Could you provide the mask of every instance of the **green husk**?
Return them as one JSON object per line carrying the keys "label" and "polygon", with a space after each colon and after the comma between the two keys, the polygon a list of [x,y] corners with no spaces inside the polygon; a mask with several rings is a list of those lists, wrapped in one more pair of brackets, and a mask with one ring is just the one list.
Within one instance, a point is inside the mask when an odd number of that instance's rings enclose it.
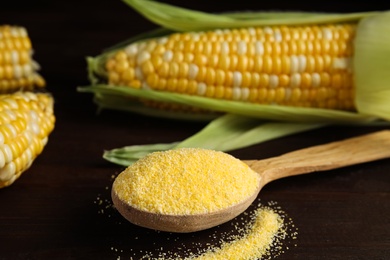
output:
{"label": "green husk", "polygon": [[[202,147],[225,151],[229,151],[245,147],[276,138],[333,124],[344,124],[360,126],[367,125],[389,125],[390,113],[390,67],[390,28],[390,15],[386,12],[366,12],[346,14],[313,13],[301,12],[241,12],[214,14],[191,10],[149,0],[124,0],[124,2],[136,10],[142,15],[162,27],[152,31],[131,38],[108,49],[96,57],[88,57],[88,74],[91,82],[91,86],[79,87],[77,91],[93,93],[95,102],[100,109],[113,109],[134,112],[146,115],[184,120],[212,120],[203,130],[185,140],[166,144],[152,144],[129,146],[105,151],[103,157],[107,160],[125,166],[129,165],[150,152],[185,147]],[[344,111],[314,108],[291,107],[276,105],[263,105],[224,100],[216,100],[211,98],[119,86],[106,86],[104,63],[113,52],[131,43],[165,35],[175,31],[193,31],[256,26],[277,25],[293,25],[331,23],[356,22],[358,25],[353,63],[356,88],[356,103],[357,111]],[[210,111],[210,113],[197,114],[163,111],[144,106],[139,99],[146,99],[192,106]]]}
{"label": "green husk", "polygon": [[325,126],[327,124],[305,123],[307,124],[297,123],[268,123],[248,117],[227,114],[212,121],[198,133],[180,142],[175,142],[167,144],[135,145],[104,151],[103,158],[111,162],[124,166],[128,166],[149,153],[159,151],[184,147],[194,147],[212,149],[226,152],[237,149],[250,146],[254,144],[267,141],[284,136],[314,129]]}
{"label": "green husk", "polygon": [[230,114],[228,114],[213,121],[202,130],[196,134],[190,137],[176,145],[175,148],[186,147],[199,147],[224,151],[229,151],[246,147],[259,143],[280,137],[321,127],[326,126],[326,124],[316,123],[288,123],[266,122],[248,117]]}
{"label": "green husk", "polygon": [[361,21],[357,31],[357,36],[355,40],[354,71],[355,75],[356,93],[356,102],[357,110],[362,114],[373,115],[386,120],[390,120],[390,26],[390,12],[385,12],[380,15],[372,16]]}
{"label": "green husk", "polygon": [[346,14],[328,13],[288,12],[247,12],[239,13],[239,12],[223,14],[213,14],[191,10],[162,3],[156,1],[144,0],[122,0],[127,4],[136,10],[142,15],[151,21],[165,28],[177,31],[193,31],[206,30],[220,28],[232,28],[282,24],[287,25],[292,25],[316,23],[333,23],[351,21],[356,21],[364,17],[370,16],[378,12],[363,12]]}
{"label": "green husk", "polygon": [[171,149],[174,149],[178,142],[167,144],[153,144],[139,145],[127,146],[104,151],[103,158],[113,163],[124,166],[128,166],[132,164],[149,153],[159,151],[163,151]]}
{"label": "green husk", "polygon": [[[94,96],[94,101],[98,106],[100,110],[109,109],[113,110],[126,111],[148,116],[162,118],[172,119],[176,120],[195,121],[210,121],[220,116],[222,114],[214,111],[193,113],[182,111],[176,111],[162,110],[146,106],[132,96],[127,96],[120,93],[115,94],[102,93],[98,90]],[[88,91],[88,89],[83,89],[80,91]]]}

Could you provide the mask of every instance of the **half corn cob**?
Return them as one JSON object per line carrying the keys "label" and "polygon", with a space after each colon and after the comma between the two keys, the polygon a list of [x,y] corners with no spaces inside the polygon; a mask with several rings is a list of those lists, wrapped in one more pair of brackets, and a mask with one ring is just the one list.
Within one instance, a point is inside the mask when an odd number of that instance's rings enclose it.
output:
{"label": "half corn cob", "polygon": [[0,188],[11,185],[15,180],[19,178],[21,174],[29,168],[34,160],[42,151],[48,140],[48,136],[54,128],[55,118],[53,112],[53,98],[49,94],[28,92],[17,92],[12,94],[6,94],[0,95]]}
{"label": "half corn cob", "polygon": [[25,28],[20,26],[1,25],[0,28],[0,93],[9,93],[21,90],[26,91],[30,91],[36,88],[41,88],[45,86],[45,81],[37,72],[39,66],[32,58],[33,51],[31,41]]}

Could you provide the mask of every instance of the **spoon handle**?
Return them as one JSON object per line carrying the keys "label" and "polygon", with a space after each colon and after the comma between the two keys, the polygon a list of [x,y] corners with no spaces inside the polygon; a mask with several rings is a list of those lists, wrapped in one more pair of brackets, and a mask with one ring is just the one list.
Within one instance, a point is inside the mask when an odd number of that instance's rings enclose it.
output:
{"label": "spoon handle", "polygon": [[280,156],[262,160],[254,160],[244,161],[254,170],[262,176],[262,186],[274,180],[286,177],[291,176],[319,171],[329,170],[357,164],[386,158],[390,158],[390,130],[383,130],[377,132],[330,143],[302,149],[284,154]]}

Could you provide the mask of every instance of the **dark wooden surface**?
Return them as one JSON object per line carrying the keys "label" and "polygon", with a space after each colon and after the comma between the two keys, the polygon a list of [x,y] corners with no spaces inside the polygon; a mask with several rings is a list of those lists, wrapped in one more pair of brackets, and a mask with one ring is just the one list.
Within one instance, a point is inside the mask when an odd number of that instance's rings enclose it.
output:
{"label": "dark wooden surface", "polygon": [[[136,259],[144,253],[140,251],[163,247],[174,251],[182,242],[190,247],[194,241],[205,242],[208,232],[180,236],[179,243],[176,235],[161,233],[143,229],[125,222],[111,206],[109,192],[114,175],[121,171],[122,167],[109,163],[102,159],[103,150],[127,145],[177,141],[192,135],[203,127],[203,123],[178,122],[110,111],[105,111],[98,115],[90,95],[78,93],[75,87],[88,84],[86,71],[85,56],[100,54],[103,49],[136,34],[156,27],[118,0],[112,1],[50,1],[39,0],[35,1],[11,1],[0,8],[0,24],[19,24],[27,27],[35,50],[35,58],[42,66],[42,74],[48,82],[48,89],[55,97],[56,126],[44,151],[25,174],[10,187],[0,190],[0,259],[129,259],[132,255]],[[374,162],[316,174],[294,177],[277,181],[266,186],[258,199],[264,203],[275,201],[292,219],[298,229],[298,239],[292,242],[290,248],[276,259],[390,259],[390,159]],[[348,12],[390,9],[390,5],[383,2],[357,1],[352,5],[335,1],[306,3],[293,1],[238,1],[226,3],[221,1],[183,1],[182,6],[214,12],[238,10],[295,10]],[[242,159],[266,158],[297,149],[374,131],[381,127],[357,127],[335,126],[287,137],[231,152],[235,156]],[[221,226],[220,232],[229,227]]]}

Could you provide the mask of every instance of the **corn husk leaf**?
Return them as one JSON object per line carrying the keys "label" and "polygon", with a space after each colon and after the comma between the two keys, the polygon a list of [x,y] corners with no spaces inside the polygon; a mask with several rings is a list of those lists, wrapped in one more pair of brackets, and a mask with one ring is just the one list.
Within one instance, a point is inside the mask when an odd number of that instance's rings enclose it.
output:
{"label": "corn husk leaf", "polygon": [[105,151],[102,157],[111,162],[124,166],[128,166],[143,157],[152,152],[178,148],[183,147],[194,147],[218,150],[226,152],[281,137],[326,126],[326,124],[318,124],[314,123],[310,124],[294,123],[267,123],[253,118],[227,114],[212,121],[200,131],[194,135],[180,142],[176,142],[165,144],[152,144],[127,146]]}
{"label": "corn husk leaf", "polygon": [[280,137],[325,126],[328,124],[314,123],[289,123],[267,122],[248,117],[230,114],[226,114],[226,115],[214,120],[202,130],[196,134],[179,143],[175,148],[184,147],[193,147],[200,146],[203,148],[225,151],[235,150]]}
{"label": "corn husk leaf", "polygon": [[390,32],[389,28],[390,22],[390,12],[385,12],[380,15],[373,16],[362,20],[358,28],[355,43],[354,67],[356,90],[356,105],[359,113],[364,114],[377,116],[386,120],[390,120]]}
{"label": "corn husk leaf", "polygon": [[162,109],[158,109],[151,107],[146,106],[137,100],[128,96],[97,93],[94,96],[94,102],[97,104],[100,111],[106,109],[130,112],[152,117],[163,118],[175,120],[188,121],[204,121],[208,122],[222,115],[222,113],[214,112],[213,111],[192,113],[184,111],[173,111]]}
{"label": "corn husk leaf", "polygon": [[158,28],[153,30],[142,33],[127,39],[104,50],[103,53],[109,53],[118,49],[120,49],[130,44],[130,43],[137,42],[141,41],[145,39],[155,38],[159,37],[164,36],[173,32],[174,31],[164,28]]}
{"label": "corn husk leaf", "polygon": [[177,31],[195,31],[221,28],[232,28],[271,25],[292,25],[316,23],[316,24],[325,23],[333,23],[351,21],[356,21],[364,17],[370,16],[378,12],[364,12],[344,14],[330,13],[289,12],[250,12],[219,14],[212,14],[188,9],[154,1],[146,0],[125,0],[123,1],[142,15],[151,21],[165,28]]}
{"label": "corn husk leaf", "polygon": [[128,166],[132,164],[141,158],[152,152],[163,151],[167,150],[174,149],[178,142],[174,142],[167,144],[153,144],[139,145],[127,146],[104,151],[103,158],[108,161],[116,164],[124,166]]}

